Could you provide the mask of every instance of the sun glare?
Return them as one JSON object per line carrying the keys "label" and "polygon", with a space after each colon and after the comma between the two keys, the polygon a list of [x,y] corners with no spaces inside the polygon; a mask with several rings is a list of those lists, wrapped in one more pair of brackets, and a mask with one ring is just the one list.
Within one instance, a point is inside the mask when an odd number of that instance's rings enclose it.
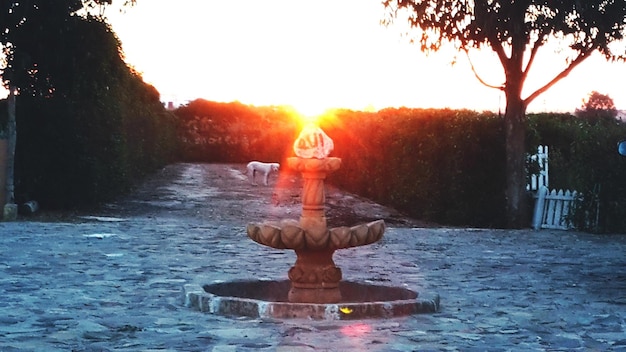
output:
{"label": "sun glare", "polygon": [[306,123],[313,123],[313,124],[317,123],[320,118],[325,114],[328,109],[318,106],[311,105],[309,106],[303,106],[295,108],[299,114],[301,119]]}
{"label": "sun glare", "polygon": [[286,110],[298,121],[301,127],[312,125],[319,126],[325,118],[333,115],[333,108],[327,108],[319,106],[309,105],[300,105],[296,107],[292,105],[284,106],[282,107]]}

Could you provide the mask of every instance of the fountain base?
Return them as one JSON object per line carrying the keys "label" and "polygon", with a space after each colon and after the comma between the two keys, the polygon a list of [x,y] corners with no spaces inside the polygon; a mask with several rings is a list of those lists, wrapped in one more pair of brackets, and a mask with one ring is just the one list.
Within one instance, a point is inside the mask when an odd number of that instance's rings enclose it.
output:
{"label": "fountain base", "polygon": [[300,318],[320,320],[345,320],[386,318],[410,315],[420,313],[436,313],[439,309],[439,296],[435,296],[431,299],[419,299],[416,292],[403,288],[382,286],[369,284],[343,281],[338,284],[342,299],[337,303],[289,303],[288,295],[291,285],[289,280],[282,281],[250,281],[226,282],[203,285],[184,285],[184,300],[186,306],[201,311],[226,316],[233,316],[257,318],[272,318],[279,319]]}

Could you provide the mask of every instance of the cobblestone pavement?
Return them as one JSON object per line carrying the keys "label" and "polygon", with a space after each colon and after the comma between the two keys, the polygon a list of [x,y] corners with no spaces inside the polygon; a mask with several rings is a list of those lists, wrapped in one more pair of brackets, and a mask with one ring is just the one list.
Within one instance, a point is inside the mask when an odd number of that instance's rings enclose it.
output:
{"label": "cobblestone pavement", "polygon": [[[212,197],[220,197],[219,192],[180,192],[185,199],[157,204],[161,211],[141,213],[116,212],[115,206],[105,214],[57,221],[22,221],[0,224],[0,351],[357,351],[626,351],[626,234],[596,235],[575,232],[549,231],[389,227],[382,241],[369,246],[338,251],[334,258],[347,280],[408,287],[425,295],[440,294],[442,307],[440,313],[381,320],[343,321],[275,320],[224,317],[193,311],[183,306],[181,290],[183,284],[245,279],[286,279],[286,272],[296,259],[293,253],[263,247],[246,238],[245,223],[260,219],[227,219],[205,216]],[[211,177],[198,177],[211,172],[211,165],[183,165],[186,175],[195,174],[197,182],[211,183]],[[199,188],[198,183],[176,181],[181,188]]]}

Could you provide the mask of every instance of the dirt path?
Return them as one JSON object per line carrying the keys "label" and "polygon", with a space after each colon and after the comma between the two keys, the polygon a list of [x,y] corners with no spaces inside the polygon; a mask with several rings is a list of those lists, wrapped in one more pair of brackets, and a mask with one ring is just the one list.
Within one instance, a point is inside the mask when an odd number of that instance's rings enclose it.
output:
{"label": "dirt path", "polygon": [[[277,175],[272,175],[268,186],[250,184],[245,173],[245,164],[206,164],[178,163],[170,165],[150,176],[130,195],[106,206],[102,211],[106,216],[132,216],[136,215],[159,216],[203,217],[218,220],[240,222],[275,220],[290,218],[299,219],[301,208],[300,194],[301,190],[301,178],[299,174],[283,170]],[[329,226],[349,226],[373,220],[384,219],[389,227],[433,227],[432,225],[407,217],[395,210],[327,185],[326,190],[326,210]]]}

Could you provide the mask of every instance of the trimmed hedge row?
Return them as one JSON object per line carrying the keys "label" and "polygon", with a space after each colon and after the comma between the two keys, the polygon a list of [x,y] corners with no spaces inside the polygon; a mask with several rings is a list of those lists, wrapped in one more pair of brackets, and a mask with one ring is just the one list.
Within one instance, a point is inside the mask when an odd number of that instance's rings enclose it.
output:
{"label": "trimmed hedge row", "polygon": [[[406,109],[383,109],[376,113],[339,110],[321,120],[320,125],[335,142],[334,156],[342,158],[342,167],[328,177],[330,182],[346,190],[391,206],[419,219],[452,226],[505,227],[505,166],[503,119],[494,113],[464,110]],[[539,144],[550,146],[550,188],[576,189],[585,196],[572,221],[581,229],[600,232],[626,232],[626,159],[616,154],[616,142],[626,137],[626,125],[615,120],[590,122],[571,114],[528,114],[527,152],[532,155]],[[301,127],[290,111],[275,107],[252,107],[237,103],[218,103],[199,100],[175,111],[181,122],[179,134],[184,146],[184,160],[211,162],[246,162],[250,160],[280,161],[293,154],[291,147]],[[525,206],[532,208],[535,200],[529,192]]]}
{"label": "trimmed hedge row", "polygon": [[298,122],[289,111],[281,108],[271,107],[251,107],[237,102],[227,103],[221,103],[198,99],[178,108],[174,112],[178,119],[178,138],[180,142],[181,160],[191,162],[246,162],[252,160],[279,162],[291,154],[291,145],[296,138],[299,128]]}
{"label": "trimmed hedge row", "polygon": [[[276,107],[252,107],[237,103],[220,103],[198,100],[176,110],[174,116],[164,111],[153,88],[143,84],[138,76],[131,74],[122,79],[121,90],[114,93],[73,100],[71,104],[61,100],[24,97],[18,99],[18,116],[17,193],[21,200],[36,199],[46,206],[68,208],[105,200],[130,188],[133,181],[171,160],[177,143],[181,144],[179,160],[214,162],[282,161],[293,154],[291,147],[301,127],[291,111]],[[505,156],[502,118],[492,113],[463,110],[405,109],[384,109],[375,113],[338,110],[320,122],[321,126],[336,143],[333,155],[343,159],[341,169],[329,176],[330,182],[346,190],[394,207],[416,218],[451,226],[504,227]],[[578,228],[599,232],[626,232],[626,159],[616,154],[616,143],[626,137],[626,125],[616,120],[591,122],[568,114],[536,114],[528,116],[527,150],[531,155],[539,144],[550,146],[550,187],[577,190],[584,196],[572,219]],[[532,207],[535,200],[529,195],[526,206]],[[97,103],[104,98],[109,104]]]}
{"label": "trimmed hedge row", "polygon": [[[129,190],[137,180],[173,160],[175,155],[175,118],[165,111],[159,100],[158,93],[136,82],[140,78],[129,78],[128,89],[131,96],[145,95],[133,102],[120,100],[114,105],[99,105],[95,108],[87,102],[72,104],[56,99],[42,99],[19,97],[17,101],[18,117],[15,179],[16,183],[16,201],[21,202],[33,199],[38,200],[43,207],[50,209],[69,209],[90,205],[111,199]],[[112,103],[116,97],[103,97],[98,98]]]}
{"label": "trimmed hedge row", "polygon": [[343,159],[342,168],[332,177],[332,181],[342,188],[394,207],[414,217],[441,224],[488,227],[504,227],[504,142],[501,119],[490,113],[478,113],[466,110],[450,110],[386,109],[375,114],[353,113],[341,113],[337,118],[343,122],[343,129],[327,128],[328,134],[336,140],[336,155]]}
{"label": "trimmed hedge row", "polygon": [[72,25],[65,35],[66,48],[57,54],[68,58],[50,63],[50,79],[57,88],[49,94],[25,93],[18,95],[16,100],[17,138],[15,168],[16,202],[36,200],[46,209],[71,209],[108,200],[130,189],[137,180],[174,159],[176,148],[176,118],[163,107],[157,90],[144,82],[140,75],[127,66],[120,55],[120,44],[108,25],[95,19],[72,18]]}

